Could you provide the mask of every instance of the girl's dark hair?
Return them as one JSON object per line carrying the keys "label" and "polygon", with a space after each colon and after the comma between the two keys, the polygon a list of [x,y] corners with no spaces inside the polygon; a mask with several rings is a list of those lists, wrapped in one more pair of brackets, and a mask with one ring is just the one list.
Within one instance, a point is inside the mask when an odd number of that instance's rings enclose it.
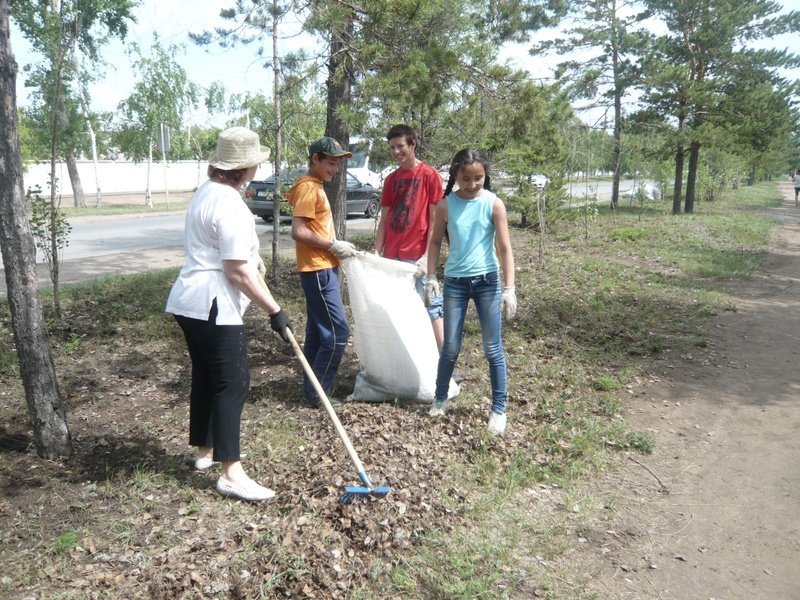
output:
{"label": "girl's dark hair", "polygon": [[449,179],[443,197],[446,197],[453,189],[458,171],[464,166],[475,163],[479,163],[483,166],[485,173],[484,189],[491,190],[490,171],[490,164],[487,154],[482,150],[475,148],[465,148],[456,153],[452,160],[449,170]]}
{"label": "girl's dark hair", "polygon": [[209,165],[207,172],[209,179],[215,178],[225,184],[235,187],[239,187],[244,181],[248,168],[231,170],[225,170]]}

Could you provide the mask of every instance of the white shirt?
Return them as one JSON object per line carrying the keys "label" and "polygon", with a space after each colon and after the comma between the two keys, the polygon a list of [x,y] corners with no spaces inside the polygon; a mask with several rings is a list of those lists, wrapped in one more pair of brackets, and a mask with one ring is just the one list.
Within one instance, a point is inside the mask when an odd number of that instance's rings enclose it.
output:
{"label": "white shirt", "polygon": [[219,325],[241,325],[243,314],[251,301],[232,284],[223,271],[223,260],[245,260],[257,265],[259,244],[252,214],[243,201],[238,191],[227,185],[208,180],[197,189],[188,207],[185,221],[184,254],[185,263],[169,294],[165,312],[207,321],[213,300],[217,299],[218,316],[215,322]]}

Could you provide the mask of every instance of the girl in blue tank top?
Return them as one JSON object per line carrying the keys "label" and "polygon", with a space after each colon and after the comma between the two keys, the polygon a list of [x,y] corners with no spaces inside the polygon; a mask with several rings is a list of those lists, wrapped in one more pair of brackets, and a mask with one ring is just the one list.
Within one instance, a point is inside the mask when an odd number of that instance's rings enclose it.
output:
{"label": "girl in blue tank top", "polygon": [[[490,165],[486,154],[479,149],[467,148],[456,153],[451,164],[444,200],[437,205],[427,254],[426,301],[440,294],[436,271],[446,230],[449,243],[449,253],[444,269],[443,319],[444,339],[438,365],[435,398],[429,414],[441,417],[446,412],[448,387],[461,347],[465,317],[470,298],[474,302],[480,323],[484,353],[489,364],[492,393],[492,405],[488,421],[488,431],[498,436],[506,430],[507,376],[501,329],[502,318],[512,319],[516,311],[514,262],[504,204],[490,189]],[[457,182],[458,190],[452,190]]]}

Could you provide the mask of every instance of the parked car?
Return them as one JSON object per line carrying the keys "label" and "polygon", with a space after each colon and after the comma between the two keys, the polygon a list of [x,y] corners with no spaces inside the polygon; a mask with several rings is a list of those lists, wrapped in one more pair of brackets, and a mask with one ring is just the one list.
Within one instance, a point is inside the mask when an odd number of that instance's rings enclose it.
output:
{"label": "parked car", "polygon": [[645,200],[661,200],[661,193],[659,188],[651,182],[644,182],[642,183],[637,183],[631,188],[620,192],[620,196],[623,198],[630,199],[631,201],[639,199],[640,197]]}
{"label": "parked car", "polygon": [[544,189],[549,182],[549,178],[542,174],[535,174],[531,176],[531,181],[535,187],[540,189]]}
{"label": "parked car", "polygon": [[[376,188],[369,184],[361,183],[352,173],[347,173],[347,187],[346,198],[348,214],[361,213],[371,218],[377,217],[380,212],[380,206],[381,190]],[[245,202],[252,213],[267,222],[272,221],[273,213],[274,178],[270,176],[264,181],[253,181],[247,186],[244,196]],[[280,212],[281,218],[290,219],[292,214],[291,207],[284,196],[299,175],[290,171],[286,177],[286,183],[281,182],[282,196],[280,204]]]}

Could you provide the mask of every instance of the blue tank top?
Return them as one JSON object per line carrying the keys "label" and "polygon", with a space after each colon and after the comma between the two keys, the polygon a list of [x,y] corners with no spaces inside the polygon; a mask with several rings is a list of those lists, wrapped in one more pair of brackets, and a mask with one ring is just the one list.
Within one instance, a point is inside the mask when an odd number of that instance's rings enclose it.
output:
{"label": "blue tank top", "polygon": [[485,189],[481,195],[472,200],[463,200],[453,191],[446,197],[448,212],[447,230],[449,238],[449,253],[444,270],[446,277],[472,277],[499,270],[499,263],[494,245],[495,231],[492,215],[495,194]]}

